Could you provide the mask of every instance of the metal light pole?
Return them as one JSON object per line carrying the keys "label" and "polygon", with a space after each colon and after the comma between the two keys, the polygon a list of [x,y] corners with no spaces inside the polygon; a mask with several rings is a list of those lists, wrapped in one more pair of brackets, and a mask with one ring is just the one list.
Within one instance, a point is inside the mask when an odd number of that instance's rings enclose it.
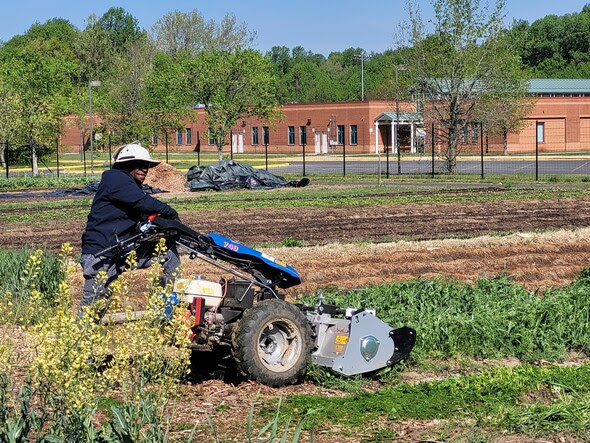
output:
{"label": "metal light pole", "polygon": [[92,101],[92,87],[98,87],[102,86],[102,81],[89,81],[89,121],[90,143],[91,165],[91,175],[94,171],[93,168],[94,164],[93,141],[93,124]]}
{"label": "metal light pole", "polygon": [[364,60],[369,58],[371,57],[366,57],[366,53],[363,49],[360,54],[360,55],[353,56],[358,60],[360,59],[361,63],[361,101],[364,101]]}
{"label": "metal light pole", "polygon": [[364,101],[364,56],[365,52],[363,51],[361,54],[361,101]]}

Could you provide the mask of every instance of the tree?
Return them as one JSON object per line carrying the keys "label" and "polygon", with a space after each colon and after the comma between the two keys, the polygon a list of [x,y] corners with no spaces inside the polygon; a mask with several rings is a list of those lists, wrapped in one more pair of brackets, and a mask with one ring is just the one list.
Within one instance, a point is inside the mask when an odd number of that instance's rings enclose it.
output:
{"label": "tree", "polygon": [[218,25],[212,20],[207,22],[198,10],[195,9],[189,12],[174,11],[166,14],[152,26],[152,36],[158,49],[173,57],[180,53],[185,52],[195,56],[201,51],[207,49],[213,49],[225,51],[231,51],[236,49],[249,47],[255,38],[255,33],[249,30],[244,22],[238,24],[235,15],[227,13]]}
{"label": "tree", "polygon": [[56,135],[61,131],[62,117],[70,112],[73,93],[73,85],[78,75],[78,66],[71,44],[78,32],[69,22],[61,19],[54,19],[42,24],[35,24],[24,35],[15,37],[5,44],[0,51],[0,59],[2,70],[0,75],[5,81],[7,86],[19,96],[22,104],[20,118],[22,124],[15,137],[16,142],[28,145],[31,151],[33,175],[38,175],[37,152],[39,147],[53,145]]}
{"label": "tree", "polygon": [[249,30],[245,22],[238,23],[235,14],[226,14],[223,18],[219,25],[215,27],[215,31],[212,35],[212,41],[209,43],[208,48],[223,51],[229,51],[240,48],[241,49],[246,49],[252,44],[256,37],[256,32]]}
{"label": "tree", "polygon": [[590,30],[590,5],[585,5],[580,13],[567,14],[562,16],[548,15],[530,24],[525,21],[519,21],[514,24],[511,31],[512,37],[518,40],[517,50],[523,61],[524,65],[528,67],[533,76],[541,78],[587,78],[590,72],[590,41],[588,37]]}
{"label": "tree", "polygon": [[13,89],[0,77],[0,160],[4,168],[6,168],[7,159],[5,150],[13,139],[21,129],[21,116],[23,111],[22,102],[17,92]]}
{"label": "tree", "polygon": [[81,73],[81,83],[86,86],[89,81],[105,79],[112,63],[113,56],[107,32],[98,23],[98,18],[93,14],[87,18],[87,26],[80,34],[74,45],[76,55],[80,63]]}
{"label": "tree", "polygon": [[179,128],[188,120],[194,118],[195,114],[186,93],[181,63],[161,52],[155,55],[153,61],[153,70],[146,80],[145,99],[145,107],[149,123],[157,135],[165,135],[171,130]]}
{"label": "tree", "polygon": [[[503,154],[508,156],[508,134],[518,132],[524,128],[525,122],[524,118],[531,112],[535,104],[536,100],[528,94],[529,86],[529,78],[523,73],[519,59],[512,59],[512,64],[507,63],[504,67],[504,76],[491,80],[492,84],[488,91],[483,93],[476,104],[475,111],[475,119],[482,122],[488,134],[503,136]],[[509,34],[501,38],[506,38],[507,51],[514,47],[512,41],[513,35]]]}
{"label": "tree", "polygon": [[418,82],[420,89],[427,102],[425,109],[425,118],[435,122],[441,130],[440,137],[445,146],[442,155],[449,173],[455,173],[460,137],[460,131],[467,123],[476,120],[476,105],[481,98],[491,96],[502,97],[503,91],[497,87],[504,81],[513,81],[508,76],[518,74],[518,70],[505,69],[519,64],[518,55],[514,49],[510,49],[502,37],[503,29],[503,10],[506,0],[496,0],[494,8],[491,12],[477,0],[433,0],[434,12],[434,32],[427,36],[418,8],[408,1],[411,29],[409,44],[414,47],[410,53],[407,67]]}
{"label": "tree", "polygon": [[184,64],[184,72],[187,83],[187,89],[194,104],[200,103],[205,106],[209,137],[215,140],[218,151],[219,160],[223,159],[222,150],[230,130],[238,120],[254,116],[272,121],[277,115],[275,92],[275,81],[269,62],[257,51],[245,49],[239,49],[230,53],[225,51],[213,50],[202,51],[198,57],[187,60]]}
{"label": "tree", "polygon": [[135,42],[144,36],[144,33],[140,30],[137,19],[121,7],[112,7],[97,21],[97,25],[105,32],[113,54],[123,51],[126,45]]}
{"label": "tree", "polygon": [[152,133],[152,129],[147,111],[146,98],[146,82],[153,70],[153,64],[154,48],[151,42],[146,38],[141,38],[135,41],[127,43],[123,51],[115,56],[113,62],[113,72],[111,77],[104,81],[102,89],[104,95],[102,107],[98,109],[103,120],[103,124],[106,130],[121,133],[121,142],[128,142],[137,138],[148,140]]}

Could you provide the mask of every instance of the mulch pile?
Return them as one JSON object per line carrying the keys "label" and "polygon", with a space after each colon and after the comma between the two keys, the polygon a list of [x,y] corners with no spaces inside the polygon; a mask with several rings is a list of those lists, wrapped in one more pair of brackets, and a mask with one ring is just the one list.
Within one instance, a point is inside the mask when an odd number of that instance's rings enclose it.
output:
{"label": "mulch pile", "polygon": [[160,164],[150,170],[145,181],[145,184],[169,192],[178,192],[189,191],[186,185],[187,181],[186,176],[177,169],[165,162],[161,162]]}

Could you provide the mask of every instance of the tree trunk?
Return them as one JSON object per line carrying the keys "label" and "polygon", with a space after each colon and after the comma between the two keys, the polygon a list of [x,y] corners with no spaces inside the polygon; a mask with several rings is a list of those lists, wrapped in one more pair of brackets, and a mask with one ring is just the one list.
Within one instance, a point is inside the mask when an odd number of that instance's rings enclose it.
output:
{"label": "tree trunk", "polygon": [[38,160],[36,150],[36,148],[34,144],[32,146],[32,172],[33,176],[38,176],[39,172],[38,167]]}
{"label": "tree trunk", "polygon": [[38,170],[38,162],[36,150],[36,145],[32,134],[30,134],[29,141],[29,145],[31,149],[31,158],[32,174],[34,177],[38,175],[39,171]]}
{"label": "tree trunk", "polygon": [[503,152],[506,157],[508,154],[507,136],[507,132],[505,129],[503,132]]}
{"label": "tree trunk", "polygon": [[450,174],[454,174],[456,171],[457,152],[458,138],[458,132],[456,127],[451,126],[449,129],[447,144],[446,163],[447,170]]}
{"label": "tree trunk", "polygon": [[222,148],[223,150],[223,145],[219,146],[218,144],[217,147],[218,160],[220,163],[223,159],[223,155]]}

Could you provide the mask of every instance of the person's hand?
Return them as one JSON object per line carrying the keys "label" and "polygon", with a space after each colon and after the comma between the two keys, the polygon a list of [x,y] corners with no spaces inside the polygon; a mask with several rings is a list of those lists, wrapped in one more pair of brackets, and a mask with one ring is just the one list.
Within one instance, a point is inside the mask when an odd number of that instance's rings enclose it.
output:
{"label": "person's hand", "polygon": [[175,212],[175,215],[171,217],[171,220],[179,222],[181,222],[181,221],[177,212]]}

